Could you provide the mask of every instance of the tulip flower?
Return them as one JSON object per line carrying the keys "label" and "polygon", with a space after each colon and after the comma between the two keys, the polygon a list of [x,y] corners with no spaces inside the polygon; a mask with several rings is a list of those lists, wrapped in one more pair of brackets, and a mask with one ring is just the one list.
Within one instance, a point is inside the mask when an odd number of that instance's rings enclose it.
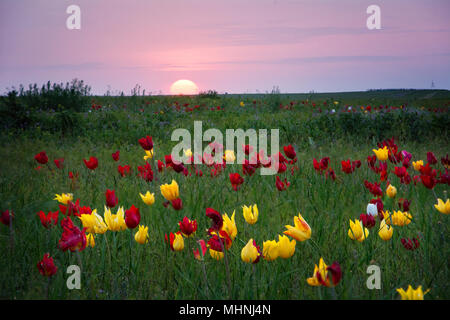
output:
{"label": "tulip flower", "polygon": [[393,198],[395,197],[397,193],[397,189],[393,186],[390,183],[386,191],[386,195],[387,194],[389,198]]}
{"label": "tulip flower", "polygon": [[133,229],[137,227],[139,224],[141,218],[140,214],[139,209],[132,205],[129,209],[125,211],[125,221],[126,225],[129,229]]}
{"label": "tulip flower", "polygon": [[367,214],[371,214],[371,215],[375,216],[379,215],[379,211],[380,212],[380,214],[384,207],[382,200],[379,198],[375,198],[377,199],[371,199],[368,205],[366,210]]}
{"label": "tulip flower", "polygon": [[110,207],[111,208],[115,207],[118,203],[118,199],[116,195],[115,194],[115,190],[107,190],[105,194],[106,200],[106,206]]}
{"label": "tulip flower", "polygon": [[127,225],[126,225],[124,216],[125,214],[123,207],[119,207],[119,208],[116,214],[112,214],[110,209],[109,208],[105,206],[105,208],[104,219],[107,226],[110,231],[118,231],[125,230],[127,229]]}
{"label": "tulip flower", "polygon": [[176,198],[178,199],[175,199],[170,202],[172,206],[175,210],[181,210],[183,206],[183,204],[181,198]]}
{"label": "tulip flower", "polygon": [[232,185],[233,190],[237,191],[240,187],[240,186],[244,181],[244,180],[240,175],[239,173],[230,173],[229,178]]}
{"label": "tulip flower", "polygon": [[391,239],[393,234],[393,228],[387,224],[386,223],[384,219],[383,219],[380,224],[380,226],[378,234],[381,239],[385,241],[387,241]]}
{"label": "tulip flower", "polygon": [[382,212],[383,216],[386,221],[386,223],[390,225],[392,224],[398,226],[403,226],[407,225],[411,222],[412,218],[411,214],[407,212],[403,212],[399,210],[400,211],[394,211],[391,215],[389,211],[384,211]]}
{"label": "tulip flower", "polygon": [[0,216],[0,223],[1,221],[4,225],[9,226],[10,224],[11,219],[14,218],[14,215],[12,210],[4,210]]}
{"label": "tulip flower", "polygon": [[210,256],[214,259],[216,260],[220,260],[223,259],[224,255],[224,253],[222,252],[211,249],[209,249]]}
{"label": "tulip flower", "polygon": [[360,242],[364,241],[368,236],[369,234],[369,230],[363,226],[362,222],[356,219],[355,220],[354,222],[350,220],[350,228],[348,231],[348,235],[352,240],[356,240]]}
{"label": "tulip flower", "polygon": [[287,146],[283,146],[283,149],[285,154],[288,158],[292,159],[296,158],[296,153],[292,145],[290,144]]}
{"label": "tulip flower", "polygon": [[294,217],[294,226],[287,225],[285,226],[288,230],[284,231],[283,233],[290,236],[298,241],[304,241],[310,239],[311,235],[311,229],[307,222],[304,219],[300,213],[298,214],[299,215]]}
{"label": "tulip flower", "polygon": [[263,258],[267,261],[272,261],[278,258],[279,256],[279,243],[274,240],[263,241]]}
{"label": "tulip flower", "polygon": [[171,232],[169,236],[169,240],[167,240],[167,234],[165,235],[166,241],[169,241],[169,244],[172,251],[180,251],[184,249],[184,241],[183,236],[182,236],[180,231],[178,231],[178,232],[174,234]]}
{"label": "tulip flower", "polygon": [[438,203],[433,206],[441,213],[444,214],[450,214],[450,199],[447,199],[445,203],[444,203],[442,199],[438,199]]}
{"label": "tulip flower", "polygon": [[152,182],[153,180],[153,171],[150,164],[147,161],[145,165],[146,166],[138,166],[138,170],[139,172],[138,176],[148,182]]}
{"label": "tulip flower", "polygon": [[118,165],[118,171],[121,176],[124,177],[127,175],[131,174],[130,173],[131,168],[130,165],[123,165],[125,166]]}
{"label": "tulip flower", "polygon": [[423,161],[421,160],[420,160],[413,162],[413,164],[414,170],[419,171],[420,171],[420,170],[423,166]]}
{"label": "tulip flower", "polygon": [[289,240],[288,236],[282,235],[284,236],[279,235],[278,243],[279,249],[279,257],[286,259],[292,257],[295,252],[296,241],[294,240]]}
{"label": "tulip flower", "polygon": [[120,157],[120,151],[118,150],[114,153],[112,153],[112,157],[114,161],[118,161]]}
{"label": "tulip flower", "polygon": [[44,276],[49,277],[53,276],[57,272],[58,268],[55,265],[53,259],[48,252],[47,254],[44,254],[43,259],[37,263],[37,267],[40,273]]}
{"label": "tulip flower", "polygon": [[138,140],[139,143],[144,150],[152,150],[153,146],[153,144],[152,137],[149,137],[148,135],[144,138],[142,138]]}
{"label": "tulip flower", "polygon": [[285,177],[285,179],[283,183],[279,177],[280,176],[276,176],[276,180],[275,184],[278,190],[280,191],[284,191],[286,188],[290,186],[290,181],[289,183]]}
{"label": "tulip flower", "polygon": [[375,226],[375,220],[374,216],[369,214],[364,214],[364,213],[360,215],[359,219],[363,224],[363,226],[369,229]]}
{"label": "tulip flower", "polygon": [[242,101],[241,100],[240,105],[241,107],[245,107],[245,103]]}
{"label": "tulip flower", "polygon": [[148,226],[139,225],[138,231],[136,232],[135,237],[135,241],[139,243],[140,244],[144,244],[148,242]]}
{"label": "tulip flower", "polygon": [[41,164],[46,164],[48,161],[48,156],[47,156],[45,151],[43,151],[35,155],[35,157],[34,157],[37,162]]}
{"label": "tulip flower", "polygon": [[427,152],[427,162],[432,165],[433,165],[437,163],[437,160],[433,152]]}
{"label": "tulip flower", "polygon": [[244,218],[247,223],[252,225],[256,223],[258,219],[258,209],[256,204],[255,203],[252,207],[251,205],[248,207],[244,205],[243,208],[243,214]]}
{"label": "tulip flower", "polygon": [[59,169],[62,169],[64,160],[64,158],[59,158],[61,159],[54,159],[55,166]]}
{"label": "tulip flower", "polygon": [[225,249],[229,250],[232,244],[232,241],[228,233],[222,230],[218,231],[214,231],[210,229],[208,232],[212,237],[208,240],[208,246],[213,250],[222,252],[224,248]]}
{"label": "tulip flower", "polygon": [[36,214],[39,216],[41,223],[45,228],[48,228],[52,226],[52,224],[55,225],[57,224],[58,220],[59,211],[54,212],[50,212],[46,215],[44,211],[40,211],[40,212]]}
{"label": "tulip flower", "polygon": [[223,157],[223,158],[227,163],[231,163],[235,161],[236,159],[236,157],[233,150],[225,150]]}
{"label": "tulip flower", "polygon": [[381,149],[382,148],[377,149],[373,149],[373,151],[377,157],[378,160],[381,161],[386,161],[388,158],[388,150],[387,146],[385,146]]}
{"label": "tulip flower", "polygon": [[161,193],[166,200],[171,201],[176,199],[179,198],[179,187],[176,181],[174,180],[172,180],[171,184],[164,184],[160,186]]}
{"label": "tulip flower", "polygon": [[56,197],[52,200],[56,200],[61,203],[65,205],[67,205],[69,201],[70,202],[73,201],[73,194],[71,193],[66,193],[68,194],[62,193],[61,195],[55,194]]}
{"label": "tulip flower", "polygon": [[62,235],[59,241],[59,248],[64,251],[69,250],[73,252],[76,251],[81,251],[85,249],[87,244],[86,240],[85,229],[81,231],[73,223],[69,216],[61,221],[61,225],[63,229]]}
{"label": "tulip flower", "polygon": [[[322,257],[319,261],[319,266],[315,265],[313,276],[307,279],[307,283],[311,286],[324,286],[329,287],[336,286],[340,281],[342,276],[342,272],[339,263],[335,262],[330,266],[327,266]],[[329,277],[331,273],[331,281]]]}
{"label": "tulip flower", "polygon": [[185,217],[178,223],[181,233],[186,237],[190,237],[194,235],[197,229],[197,224],[196,220],[192,220],[192,222],[189,218]]}
{"label": "tulip flower", "polygon": [[152,149],[150,150],[145,150],[146,155],[143,158],[145,161],[149,159],[152,159],[154,154],[154,150]]}
{"label": "tulip flower", "polygon": [[87,247],[88,246],[89,246],[93,248],[95,247],[95,239],[93,234],[92,233],[88,233],[86,236]]}
{"label": "tulip flower", "polygon": [[212,221],[212,228],[211,226],[210,230],[221,230],[223,225],[223,219],[220,213],[217,211],[211,208],[206,208],[206,216],[210,218]]}
{"label": "tulip flower", "polygon": [[144,196],[142,193],[139,193],[142,200],[146,205],[153,205],[155,201],[154,193],[149,193],[151,192],[147,191]]}
{"label": "tulip flower", "polygon": [[89,160],[90,161],[83,159],[84,162],[86,167],[91,170],[95,170],[98,166],[98,159],[95,157],[91,156]]}
{"label": "tulip flower", "polygon": [[101,216],[97,214],[97,210],[95,209],[94,209],[91,214],[81,214],[79,217],[84,227],[88,233],[93,233],[104,234],[108,229],[107,225],[106,224]]}
{"label": "tulip flower", "polygon": [[241,258],[244,262],[249,263],[255,263],[259,262],[261,256],[261,252],[259,246],[257,246],[255,241],[251,238],[241,251]]}
{"label": "tulip flower", "polygon": [[235,221],[235,212],[234,210],[231,219],[229,218],[227,213],[226,212],[223,216],[222,214],[223,224],[221,230],[225,231],[230,237],[233,241],[237,235],[237,229]]}
{"label": "tulip flower", "polygon": [[407,238],[402,238],[401,240],[400,238],[402,245],[403,245],[405,249],[410,250],[415,250],[419,248],[420,243],[418,238],[411,238],[413,239]]}
{"label": "tulip flower", "polygon": [[411,285],[409,285],[406,291],[402,288],[400,288],[396,289],[399,294],[400,294],[401,300],[424,300],[424,295],[428,293],[431,290],[429,289],[424,292],[422,290],[422,286],[420,285],[416,288],[418,289],[413,289]]}
{"label": "tulip flower", "polygon": [[200,251],[197,247],[197,249],[193,249],[194,258],[200,261],[202,261],[206,253],[207,249],[207,248],[206,244],[204,240],[198,240],[197,242],[200,246]]}

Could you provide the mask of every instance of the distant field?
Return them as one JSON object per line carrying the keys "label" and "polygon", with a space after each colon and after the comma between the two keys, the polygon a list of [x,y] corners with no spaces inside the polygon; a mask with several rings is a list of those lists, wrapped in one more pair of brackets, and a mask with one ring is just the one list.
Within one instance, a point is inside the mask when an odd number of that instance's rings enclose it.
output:
{"label": "distant field", "polygon": [[[449,216],[436,210],[437,198],[447,201],[450,181],[449,164],[450,90],[375,90],[366,92],[295,94],[238,94],[191,96],[89,96],[72,109],[52,97],[44,102],[38,97],[3,97],[1,105],[0,209],[14,211],[11,227],[0,223],[0,297],[7,299],[358,299],[399,299],[398,288],[422,286],[426,299],[449,299]],[[184,170],[174,167],[166,157],[177,143],[171,140],[172,131],[182,127],[193,133],[194,121],[202,121],[204,131],[214,127],[225,134],[225,129],[280,129],[280,151],[285,159],[285,171],[263,177],[255,164],[252,176],[240,165],[184,165]],[[111,210],[114,215],[120,206],[127,210],[134,205],[141,213],[140,225],[148,226],[148,243],[140,244],[135,239],[137,228],[93,234],[96,244],[79,252],[62,251],[59,247],[63,231],[60,221],[66,218],[54,194],[72,193],[77,213],[84,206],[94,209],[105,220],[105,192],[113,189],[119,201]],[[235,215],[237,234],[221,260],[215,260],[210,253],[211,241],[203,259],[196,260],[192,251],[199,248],[198,239],[207,242],[215,236],[206,232],[213,222],[205,214],[208,207],[222,214]],[[379,198],[383,204],[383,212],[407,212],[412,217],[402,226],[393,221],[393,237],[385,241],[378,235],[382,218],[377,215],[362,242],[349,238],[350,220],[360,219],[370,201]],[[278,239],[300,213],[311,229],[311,236],[296,242],[293,256],[270,261],[264,254],[264,241]],[[328,271],[330,286],[314,286],[307,282],[307,278],[317,278],[313,270],[322,257],[329,267],[335,260],[340,266],[342,277],[335,286]],[[192,237],[183,237],[184,247],[181,251],[172,251],[164,236],[179,231],[179,222],[185,217],[197,222],[197,230]],[[160,186],[173,180],[178,183],[182,209],[178,210],[161,195]],[[242,258],[242,250],[252,238],[261,249],[259,263],[245,263]],[[37,264],[48,252],[59,270],[49,280],[38,271]],[[81,290],[69,290],[66,285],[69,265],[81,265]],[[382,288],[370,290],[366,285],[369,265],[380,266]],[[46,229],[37,214],[41,211],[46,213],[60,211],[57,224]],[[249,224],[243,216],[243,207],[256,204],[260,213],[255,224]],[[144,160],[145,152],[138,140],[147,136],[153,137],[153,156]],[[383,142],[389,145],[389,159],[368,161]],[[152,181],[144,180],[137,167],[151,165]],[[154,192],[155,202],[151,205],[145,204],[138,193]],[[91,157],[98,158],[98,167],[91,171],[83,162]],[[237,172],[244,181],[234,189],[229,176]],[[379,184],[382,195],[371,193],[365,181]],[[34,156],[44,150],[49,162],[38,163]],[[84,229],[81,219],[73,214],[69,217],[79,229]],[[328,166],[314,167],[314,161],[329,157]],[[393,199],[387,195],[388,182],[397,189]],[[131,167],[129,175],[121,176],[118,165]],[[282,148],[289,145],[295,150],[295,158]],[[421,159],[429,171],[412,164]],[[276,182],[277,175],[285,185],[281,192]],[[346,173],[344,161],[349,160],[351,173]],[[404,198],[410,201],[409,209],[403,211]],[[54,160],[62,158],[64,164],[58,169]],[[111,155],[118,150],[121,155],[116,162]],[[278,241],[278,250],[289,250]],[[351,166],[358,159],[361,166]],[[233,150],[236,155],[242,145]],[[287,234],[290,241],[296,238]]]}

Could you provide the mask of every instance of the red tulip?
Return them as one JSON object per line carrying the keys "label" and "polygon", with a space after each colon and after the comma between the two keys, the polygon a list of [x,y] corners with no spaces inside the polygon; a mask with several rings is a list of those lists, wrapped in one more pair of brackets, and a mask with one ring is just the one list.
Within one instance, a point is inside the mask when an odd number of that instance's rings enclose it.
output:
{"label": "red tulip", "polygon": [[15,218],[14,217],[14,214],[12,210],[6,210],[4,211],[3,211],[0,217],[0,223],[1,221],[4,225],[9,226],[10,224],[11,219]]}
{"label": "red tulip", "polygon": [[336,175],[333,169],[331,167],[327,169],[325,175],[326,178],[330,177],[334,182],[336,179]]}
{"label": "red tulip", "polygon": [[162,161],[158,160],[157,164],[158,168],[158,172],[162,172],[164,168],[165,165],[164,164]]}
{"label": "red tulip", "polygon": [[48,162],[48,158],[45,151],[43,151],[35,155],[35,157],[34,157],[37,162],[41,164],[46,164]]}
{"label": "red tulip", "polygon": [[123,177],[125,177],[125,176],[130,174],[131,168],[129,165],[123,165],[125,166],[118,165],[118,170],[119,174]]}
{"label": "red tulip", "polygon": [[178,222],[180,229],[181,233],[185,236],[188,237],[192,235],[196,232],[197,228],[197,224],[196,220],[191,221],[189,218],[185,217],[179,222]]}
{"label": "red tulip", "polygon": [[61,225],[63,229],[63,233],[59,242],[59,248],[64,251],[69,250],[73,252],[76,251],[83,251],[86,247],[86,242],[85,227],[81,232],[79,228],[74,225],[70,217],[66,217],[61,221]]}
{"label": "red tulip", "polygon": [[217,211],[211,208],[206,208],[206,216],[212,219],[212,227],[209,229],[217,231],[221,229],[223,225],[223,219],[221,214]]}
{"label": "red tulip", "polygon": [[55,265],[52,257],[50,257],[49,253],[45,253],[47,254],[44,254],[43,259],[37,263],[37,267],[40,273],[44,276],[50,277],[57,273],[58,268]]}
{"label": "red tulip", "polygon": [[398,202],[398,205],[400,209],[404,212],[405,212],[409,211],[410,203],[411,203],[410,201],[406,199],[400,198]]}
{"label": "red tulip", "polygon": [[202,260],[205,254],[206,254],[207,248],[206,244],[204,240],[198,240],[197,243],[199,243],[201,248],[201,252],[200,253],[199,249],[193,249],[193,252],[195,259],[200,260]]}
{"label": "red tulip", "polygon": [[229,178],[232,185],[233,190],[237,191],[242,183],[244,182],[244,180],[240,175],[239,173],[230,173]]}
{"label": "red tulip", "polygon": [[231,247],[232,241],[227,232],[221,230],[220,232],[219,230],[219,235],[215,234],[208,240],[208,245],[212,250],[220,252],[223,252],[223,249],[228,249]]}
{"label": "red tulip", "polygon": [[336,260],[333,264],[327,267],[327,271],[328,271],[331,273],[332,277],[332,281],[335,286],[339,283],[342,277],[342,271],[340,265]]}
{"label": "red tulip", "polygon": [[296,158],[296,153],[292,145],[290,144],[287,146],[283,146],[284,152],[287,157],[291,159],[292,159]]}
{"label": "red tulip", "polygon": [[371,183],[366,180],[364,182],[365,187],[375,196],[380,196],[380,198],[383,194],[383,192],[380,187],[378,183]]}
{"label": "red tulip", "polygon": [[153,172],[151,166],[147,161],[145,165],[146,166],[138,166],[139,176],[146,181],[149,182],[153,181]]}
{"label": "red tulip", "polygon": [[286,177],[283,183],[280,178],[278,177],[280,176],[276,176],[276,182],[275,184],[278,190],[281,191],[285,190],[286,188],[290,186],[290,184],[287,180]]}
{"label": "red tulip", "polygon": [[363,223],[364,227],[369,228],[369,229],[375,226],[375,220],[374,216],[370,215],[371,214],[366,214],[362,213],[359,218],[359,220]]}
{"label": "red tulip", "polygon": [[118,199],[116,195],[115,194],[115,190],[107,190],[105,194],[106,200],[106,206],[110,208],[111,208],[115,207],[118,203]]}
{"label": "red tulip", "polygon": [[98,166],[98,160],[97,158],[92,156],[93,157],[90,157],[89,161],[88,161],[84,159],[83,160],[87,168],[91,170],[95,170]]}
{"label": "red tulip", "polygon": [[428,188],[429,189],[433,189],[437,182],[434,176],[430,175],[420,175],[420,178],[424,186]]}
{"label": "red tulip", "polygon": [[141,217],[140,214],[139,209],[132,205],[131,208],[125,211],[125,222],[127,226],[129,229],[133,229],[137,227],[139,225]]}
{"label": "red tulip", "polygon": [[153,149],[153,144],[152,137],[147,136],[144,138],[138,139],[139,143],[143,149],[149,151]]}
{"label": "red tulip", "polygon": [[52,226],[52,224],[55,225],[57,224],[58,220],[59,211],[54,212],[50,212],[46,215],[44,211],[40,211],[40,212],[36,214],[39,216],[41,223],[45,228],[48,228]]}
{"label": "red tulip", "polygon": [[120,151],[118,150],[114,153],[112,153],[112,157],[114,161],[118,161],[120,157]]}
{"label": "red tulip", "polygon": [[432,165],[436,164],[437,162],[437,160],[433,152],[427,152],[427,162],[431,164]]}
{"label": "red tulip", "polygon": [[64,158],[59,158],[61,159],[55,159],[54,162],[56,166],[58,169],[62,169],[64,160]]}
{"label": "red tulip", "polygon": [[351,174],[354,170],[354,166],[352,166],[350,159],[349,159],[345,161],[341,161],[342,171],[347,174]]}
{"label": "red tulip", "polygon": [[414,239],[407,238],[403,238],[402,237],[401,242],[405,249],[410,250],[416,250],[418,247],[419,249],[419,243],[418,238],[412,238]]}
{"label": "red tulip", "polygon": [[178,198],[171,201],[172,208],[173,207],[176,211],[181,210],[183,206],[181,198]]}

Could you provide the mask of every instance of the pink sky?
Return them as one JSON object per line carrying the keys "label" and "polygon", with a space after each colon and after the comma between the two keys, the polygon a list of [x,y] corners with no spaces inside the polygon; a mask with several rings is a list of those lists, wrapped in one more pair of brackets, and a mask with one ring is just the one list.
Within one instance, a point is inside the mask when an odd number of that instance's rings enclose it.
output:
{"label": "pink sky", "polygon": [[[5,88],[21,84],[68,81],[76,77],[91,85],[94,93],[103,94],[109,88],[127,93],[138,83],[148,92],[168,94],[170,85],[178,79],[191,79],[203,90],[214,89],[220,92],[238,93],[270,91],[275,84],[283,92],[301,92],[350,91],[374,88],[430,88],[432,79],[437,88],[450,89],[450,0],[388,0],[384,1],[346,0],[151,0],[0,0],[0,92],[4,94]],[[71,3],[81,7],[81,30],[67,30],[66,25],[66,9]],[[366,8],[373,3],[381,7],[381,30],[368,30],[366,26]]]}

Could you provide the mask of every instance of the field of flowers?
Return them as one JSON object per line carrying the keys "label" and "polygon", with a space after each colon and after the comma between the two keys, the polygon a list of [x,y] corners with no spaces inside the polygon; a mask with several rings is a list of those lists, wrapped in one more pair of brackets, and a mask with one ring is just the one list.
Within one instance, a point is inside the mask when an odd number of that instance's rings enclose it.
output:
{"label": "field of flowers", "polygon": [[[8,299],[419,299],[449,299],[449,216],[450,210],[449,97],[438,93],[434,100],[417,97],[414,93],[368,92],[348,95],[229,95],[197,97],[94,97],[88,111],[68,111],[38,110],[25,128],[5,128],[0,135],[2,154],[0,161],[0,258],[0,297]],[[185,150],[186,157],[205,160],[218,152],[227,161],[234,160],[239,147],[248,157],[245,164],[176,164],[169,155],[175,143],[169,138],[176,127],[192,130],[194,121],[203,121],[204,128],[280,129],[280,153],[269,157],[270,151],[255,153],[250,145],[237,146],[234,151],[213,143],[213,154],[193,154],[192,150]],[[72,265],[80,266],[80,289],[69,289],[67,268]],[[277,175],[260,175],[260,169],[274,161],[280,163]],[[379,280],[372,278],[371,266],[379,267]]]}

